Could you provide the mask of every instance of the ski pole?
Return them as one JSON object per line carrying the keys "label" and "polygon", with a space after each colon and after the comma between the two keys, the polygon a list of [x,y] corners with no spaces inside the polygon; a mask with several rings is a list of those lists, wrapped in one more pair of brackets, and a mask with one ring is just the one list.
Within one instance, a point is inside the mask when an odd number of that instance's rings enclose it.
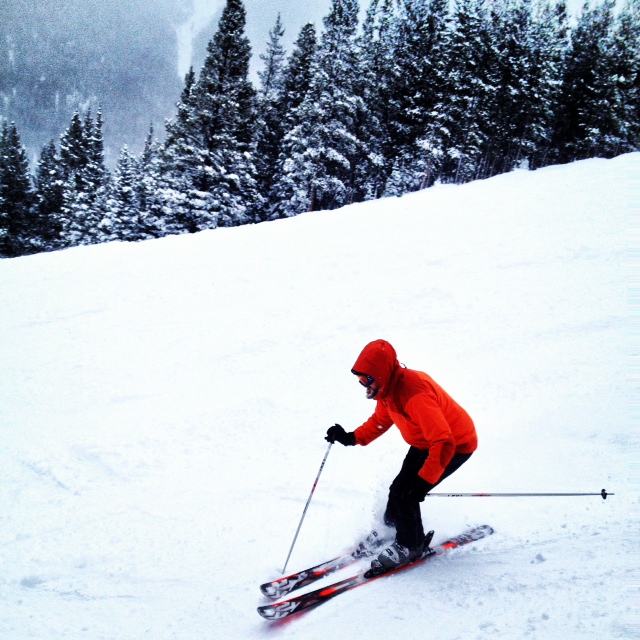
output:
{"label": "ski pole", "polygon": [[531,497],[582,496],[600,496],[605,499],[609,496],[616,495],[613,493],[609,493],[603,488],[601,492],[595,493],[430,493],[425,496],[428,497]]}
{"label": "ski pole", "polygon": [[282,571],[282,574],[284,574],[297,539],[299,533],[308,508],[324,466],[332,446],[333,442],[331,442],[328,447],[321,464],[310,494],[304,509],[297,529]]}

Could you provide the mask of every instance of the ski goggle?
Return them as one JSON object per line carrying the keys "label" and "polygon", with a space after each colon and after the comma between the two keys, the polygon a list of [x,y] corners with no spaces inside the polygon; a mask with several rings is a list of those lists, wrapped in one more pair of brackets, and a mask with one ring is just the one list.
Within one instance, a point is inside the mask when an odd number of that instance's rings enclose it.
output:
{"label": "ski goggle", "polygon": [[370,376],[365,374],[357,374],[356,373],[359,383],[365,387],[369,387],[370,386],[374,383],[374,379]]}

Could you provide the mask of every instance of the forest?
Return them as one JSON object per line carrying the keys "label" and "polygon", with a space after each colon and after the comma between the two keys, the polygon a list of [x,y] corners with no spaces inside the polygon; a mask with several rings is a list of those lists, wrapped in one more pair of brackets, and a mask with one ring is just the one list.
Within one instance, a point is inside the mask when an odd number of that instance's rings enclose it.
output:
{"label": "forest", "polygon": [[66,131],[43,147],[36,166],[30,166],[16,123],[3,121],[0,136],[0,257],[7,258],[81,245],[115,241],[135,241],[272,220],[420,190],[441,182],[459,184],[506,172],[640,150],[640,0],[587,2],[572,25],[563,0],[454,0],[372,0],[360,25],[358,0],[334,0],[320,30],[312,22],[302,27],[290,54],[281,45],[284,27],[280,18],[273,24],[261,62],[258,87],[249,80],[251,45],[245,34],[246,13],[242,0],[227,1],[201,70],[187,73],[174,116],[165,123],[166,135],[159,141],[151,125],[142,153],[134,155],[124,146],[112,171],[104,165],[103,115],[101,110],[74,113]]}

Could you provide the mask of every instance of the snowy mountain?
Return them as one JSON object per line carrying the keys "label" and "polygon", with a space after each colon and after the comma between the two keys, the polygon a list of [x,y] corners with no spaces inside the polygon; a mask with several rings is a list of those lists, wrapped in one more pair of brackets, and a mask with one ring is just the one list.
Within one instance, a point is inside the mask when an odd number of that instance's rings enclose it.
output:
{"label": "snowy mountain", "polygon": [[[231,638],[438,638],[442,640],[488,638],[637,638],[631,591],[637,581],[637,483],[633,482],[627,363],[629,329],[625,229],[631,179],[639,173],[640,153],[510,174],[460,186],[438,186],[421,192],[278,221],[131,244],[113,243],[0,261],[0,410],[3,445],[0,454],[0,625],[3,640],[78,638],[89,640]],[[436,530],[435,543],[479,523],[493,525],[496,535],[449,555],[355,590],[281,627],[258,617],[259,583],[278,576],[326,447],[324,432],[336,421],[352,431],[374,410],[349,370],[363,346],[376,337],[390,340],[407,366],[427,371],[472,414],[481,444],[469,462],[441,486],[442,491],[611,491],[611,498],[430,498],[423,505],[424,524]],[[348,548],[374,525],[407,447],[394,429],[367,447],[332,448],[290,562],[290,570],[310,566]]]}

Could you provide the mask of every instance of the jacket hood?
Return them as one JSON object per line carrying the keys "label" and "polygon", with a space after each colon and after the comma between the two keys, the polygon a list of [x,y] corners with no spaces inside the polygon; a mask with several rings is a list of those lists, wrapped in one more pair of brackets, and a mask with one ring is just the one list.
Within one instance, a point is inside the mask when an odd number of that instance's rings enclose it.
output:
{"label": "jacket hood", "polygon": [[352,373],[357,374],[362,374],[371,376],[381,387],[377,397],[382,397],[386,396],[389,390],[391,381],[396,371],[400,366],[395,350],[391,344],[384,340],[380,339],[367,344],[358,357],[352,369]]}

